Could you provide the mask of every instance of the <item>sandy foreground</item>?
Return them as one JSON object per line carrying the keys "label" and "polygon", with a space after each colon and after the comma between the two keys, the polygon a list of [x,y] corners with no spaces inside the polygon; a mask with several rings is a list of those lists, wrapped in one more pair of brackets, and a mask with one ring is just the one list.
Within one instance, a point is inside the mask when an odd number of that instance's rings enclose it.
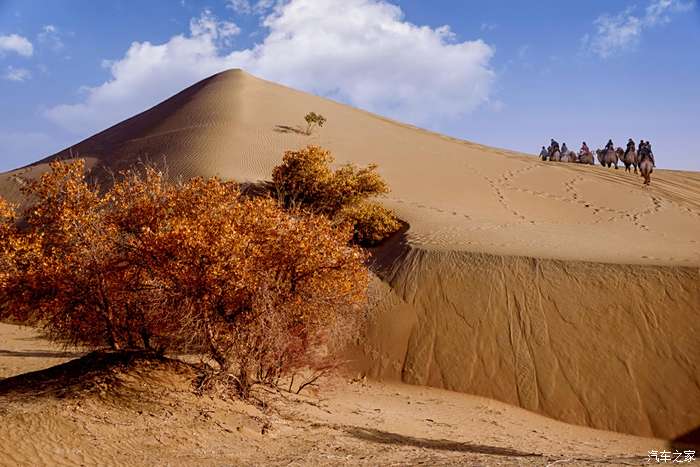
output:
{"label": "sandy foreground", "polygon": [[[655,169],[650,188],[635,173],[576,164],[541,162],[536,157],[443,136],[257,78],[240,70],[230,70],[204,80],[152,108],[20,171],[29,177],[44,172],[50,158],[84,157],[97,178],[104,168],[115,171],[146,159],[166,166],[172,176],[215,176],[252,183],[268,180],[286,150],[317,144],[331,150],[338,163],[376,164],[393,191],[380,202],[395,210],[407,227],[375,252],[372,270],[381,284],[374,314],[352,357],[356,370],[371,377],[445,389],[491,398],[569,423],[641,436],[674,439],[700,427],[700,206],[700,173]],[[15,173],[0,174],[0,195],[21,202]],[[305,135],[303,115],[311,110],[322,114],[329,120],[323,128]],[[674,154],[655,154],[660,168]]]}
{"label": "sandy foreground", "polygon": [[[144,362],[74,379],[45,375],[35,376],[33,382],[0,380],[0,465],[14,466],[105,465],[528,465],[644,465],[649,449],[663,450],[666,442],[565,424],[497,401],[432,388],[338,376],[324,380],[318,390],[298,396],[258,391],[258,396],[268,404],[267,408],[193,394],[189,369],[172,362],[160,364]],[[34,329],[0,323],[0,379],[61,364],[81,355],[58,348],[41,337]]]}

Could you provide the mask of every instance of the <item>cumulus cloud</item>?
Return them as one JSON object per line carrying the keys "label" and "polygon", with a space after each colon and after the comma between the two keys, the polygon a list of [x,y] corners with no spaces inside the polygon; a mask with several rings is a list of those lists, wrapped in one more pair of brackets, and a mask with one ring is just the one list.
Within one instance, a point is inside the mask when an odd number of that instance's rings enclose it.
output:
{"label": "cumulus cloud", "polygon": [[399,7],[381,0],[346,0],[341,10],[335,0],[293,0],[273,5],[262,20],[267,36],[252,48],[225,52],[221,48],[222,23],[208,13],[203,25],[201,17],[192,21],[189,35],[176,35],[165,43],[134,42],[121,59],[110,62],[111,79],[99,86],[88,88],[82,102],[50,108],[45,114],[54,122],[80,133],[96,130],[146,108],[204,77],[229,68],[242,68],[260,77],[318,94],[334,98],[368,110],[418,124],[431,124],[460,115],[488,102],[494,76],[490,66],[493,49],[481,40],[458,42],[448,26],[437,28],[415,25],[406,21]]}
{"label": "cumulus cloud", "polygon": [[604,59],[615,55],[623,51],[631,49],[638,45],[644,30],[662,24],[669,23],[673,14],[691,11],[695,6],[695,0],[652,0],[641,14],[637,14],[633,6],[615,15],[603,14],[594,21],[595,33],[583,36],[582,41],[584,49],[593,53]]}
{"label": "cumulus cloud", "polygon": [[31,77],[31,73],[28,69],[22,68],[16,68],[12,66],[8,66],[5,73],[2,75],[3,79],[11,81],[19,82],[23,82]]}
{"label": "cumulus cloud", "polygon": [[25,57],[29,57],[33,55],[33,44],[26,38],[17,34],[10,34],[8,35],[0,35],[0,56],[5,53],[12,52]]}

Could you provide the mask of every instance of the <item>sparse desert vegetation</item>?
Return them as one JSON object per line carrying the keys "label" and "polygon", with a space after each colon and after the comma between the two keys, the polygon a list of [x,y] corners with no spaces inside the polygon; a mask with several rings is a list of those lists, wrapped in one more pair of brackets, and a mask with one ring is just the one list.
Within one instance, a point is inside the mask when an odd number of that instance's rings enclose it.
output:
{"label": "sparse desert vegetation", "polygon": [[327,119],[323,116],[314,112],[308,112],[304,118],[307,124],[306,131],[306,135],[311,135],[315,128],[321,128],[326,123]]}
{"label": "sparse desert vegetation", "polygon": [[331,152],[318,146],[308,146],[302,150],[285,152],[282,164],[274,168],[272,173],[273,187],[281,203],[288,209],[299,209],[326,216],[338,225],[346,224],[352,227],[354,242],[366,246],[375,245],[399,229],[400,225],[395,215],[389,209],[369,200],[373,197],[384,195],[389,192],[389,186],[377,172],[377,166],[373,164],[360,168],[350,164],[344,165],[334,171],[330,166],[335,161]]}
{"label": "sparse desert vegetation", "polygon": [[37,179],[26,180],[23,190],[33,201],[26,211],[26,227],[15,228],[14,215],[6,203],[2,204],[3,261],[9,264],[2,278],[0,293],[3,305],[0,318],[41,327],[54,340],[90,348],[139,349],[167,352],[202,352],[217,362],[212,375],[229,378],[238,394],[245,397],[254,383],[273,384],[301,367],[321,368],[329,366],[329,347],[336,349],[352,338],[366,295],[368,272],[363,262],[366,255],[357,247],[349,244],[351,231],[321,215],[300,210],[284,211],[273,198],[244,198],[235,183],[200,178],[174,183],[150,165],[120,173],[112,187],[104,192],[86,182],[83,161],[51,163],[49,171]]}

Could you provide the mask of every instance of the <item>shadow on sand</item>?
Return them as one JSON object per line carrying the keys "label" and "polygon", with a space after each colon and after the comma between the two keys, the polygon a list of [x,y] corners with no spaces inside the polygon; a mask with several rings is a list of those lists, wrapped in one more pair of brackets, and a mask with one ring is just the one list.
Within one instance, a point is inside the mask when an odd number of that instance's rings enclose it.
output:
{"label": "shadow on sand", "polygon": [[26,357],[49,358],[56,358],[79,357],[83,356],[86,353],[82,352],[56,351],[16,351],[4,350],[0,349],[0,356],[17,357]]}
{"label": "shadow on sand", "polygon": [[299,127],[294,127],[286,125],[277,125],[274,127],[274,131],[280,133],[293,133],[302,135],[307,136],[309,135],[305,130]]}
{"label": "shadow on sand", "polygon": [[513,449],[462,442],[440,439],[430,439],[413,437],[374,429],[353,427],[346,429],[346,432],[356,438],[376,443],[415,447],[428,449],[459,452],[483,454],[500,456],[523,457],[542,457],[542,454],[527,453]]}
{"label": "shadow on sand", "polygon": [[700,426],[698,426],[671,441],[671,447],[677,450],[681,451],[690,449],[694,449],[697,451],[700,447]]}
{"label": "shadow on sand", "polygon": [[187,364],[166,358],[154,352],[138,351],[126,351],[116,352],[96,351],[70,361],[45,369],[14,376],[0,380],[0,396],[20,396],[25,395],[61,398],[109,386],[116,387],[122,385],[118,374],[129,370],[133,375],[145,368],[168,365],[175,370],[183,371],[192,368]]}

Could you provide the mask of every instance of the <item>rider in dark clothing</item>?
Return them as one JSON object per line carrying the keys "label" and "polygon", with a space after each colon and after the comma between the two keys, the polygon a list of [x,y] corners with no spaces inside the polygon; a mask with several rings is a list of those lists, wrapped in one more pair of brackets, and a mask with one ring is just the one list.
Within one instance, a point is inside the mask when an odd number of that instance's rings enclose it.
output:
{"label": "rider in dark clothing", "polygon": [[647,157],[651,160],[654,167],[655,167],[655,162],[650,142],[646,141],[640,140],[638,154],[638,160],[641,161],[643,157]]}
{"label": "rider in dark clothing", "polygon": [[552,155],[553,154],[560,150],[559,143],[553,139],[551,139],[550,147]]}
{"label": "rider in dark clothing", "polygon": [[567,148],[565,141],[562,145],[561,149],[561,153],[564,154],[568,154],[568,146]]}
{"label": "rider in dark clothing", "polygon": [[636,146],[633,140],[631,138],[628,140],[627,147],[625,153],[625,155],[631,151],[635,150],[635,146]]}
{"label": "rider in dark clothing", "polygon": [[648,153],[654,167],[655,167],[655,162],[653,153],[651,145],[652,144],[648,141],[646,141],[645,145],[648,151]]}
{"label": "rider in dark clothing", "polygon": [[609,140],[605,147],[606,150],[614,150],[614,145],[611,139],[609,139]]}
{"label": "rider in dark clothing", "polygon": [[583,154],[587,154],[591,151],[590,150],[587,145],[585,141],[584,141],[581,148],[580,153]]}

